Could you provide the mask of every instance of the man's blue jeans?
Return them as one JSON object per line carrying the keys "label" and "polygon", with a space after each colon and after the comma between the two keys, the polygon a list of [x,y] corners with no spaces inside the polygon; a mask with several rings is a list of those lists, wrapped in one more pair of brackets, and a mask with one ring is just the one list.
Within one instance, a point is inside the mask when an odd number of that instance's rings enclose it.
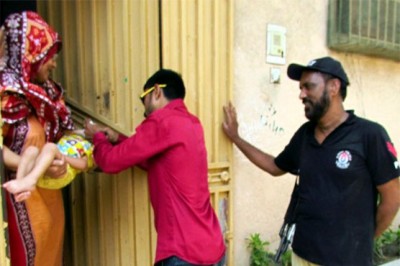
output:
{"label": "man's blue jeans", "polygon": [[[157,263],[156,266],[197,266],[197,265],[186,262],[182,260],[175,256],[172,256]],[[225,256],[217,263],[212,265],[208,265],[211,266],[224,266],[225,264]]]}

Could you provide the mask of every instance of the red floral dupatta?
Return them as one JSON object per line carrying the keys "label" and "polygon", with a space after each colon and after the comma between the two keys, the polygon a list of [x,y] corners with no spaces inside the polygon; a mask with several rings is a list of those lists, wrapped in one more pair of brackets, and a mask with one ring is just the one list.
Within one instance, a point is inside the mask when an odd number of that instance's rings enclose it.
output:
{"label": "red floral dupatta", "polygon": [[68,109],[65,105],[63,98],[63,90],[60,85],[51,80],[39,85],[32,83],[31,79],[41,65],[58,53],[61,48],[61,42],[56,32],[37,14],[33,12],[24,12],[10,15],[4,23],[5,45],[5,58],[6,64],[4,68],[0,73],[0,95],[8,95],[8,102],[3,102],[2,111],[2,118],[7,124],[12,124],[25,118],[33,111],[46,131],[46,140],[52,142],[57,141],[63,134],[63,130],[73,130],[73,123]]}

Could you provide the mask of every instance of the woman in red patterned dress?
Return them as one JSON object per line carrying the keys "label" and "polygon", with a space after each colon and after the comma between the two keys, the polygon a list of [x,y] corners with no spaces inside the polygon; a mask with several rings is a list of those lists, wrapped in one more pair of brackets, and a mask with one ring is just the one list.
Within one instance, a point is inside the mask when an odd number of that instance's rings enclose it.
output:
{"label": "woman in red patterned dress", "polygon": [[[2,130],[5,145],[18,154],[31,145],[41,148],[47,142],[56,142],[66,131],[73,130],[73,124],[70,113],[63,99],[63,89],[50,78],[51,71],[56,67],[55,57],[61,48],[61,42],[57,34],[36,12],[23,12],[9,15],[2,27],[2,33],[5,44],[5,53],[2,59],[4,63],[0,72],[0,85],[1,107],[3,123]],[[37,187],[30,198],[23,202],[16,202],[13,196],[7,193],[7,206],[9,237],[12,265],[26,265],[49,266],[62,265],[62,257],[64,226],[64,210],[61,190],[53,190]],[[47,174],[52,177],[60,177],[66,172],[66,164],[61,160],[60,166],[50,167]],[[6,181],[10,180],[15,178],[15,169],[6,169]]]}

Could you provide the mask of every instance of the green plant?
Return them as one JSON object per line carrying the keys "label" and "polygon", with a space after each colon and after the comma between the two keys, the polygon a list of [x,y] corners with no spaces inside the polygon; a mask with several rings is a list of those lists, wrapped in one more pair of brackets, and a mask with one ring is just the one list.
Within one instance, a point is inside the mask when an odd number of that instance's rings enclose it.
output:
{"label": "green plant", "polygon": [[261,234],[256,233],[251,235],[250,236],[247,240],[248,242],[248,249],[249,247],[251,251],[250,262],[250,266],[265,266],[272,265],[273,261],[271,260],[271,256],[269,256],[269,252],[265,249],[269,244],[269,242],[261,240],[260,235]]}
{"label": "green plant", "polygon": [[279,264],[276,264],[273,259],[275,254],[268,251],[268,247],[270,243],[267,241],[263,241],[260,237],[260,233],[250,234],[250,237],[246,239],[249,242],[247,247],[251,250],[250,261],[250,266],[270,266],[274,265],[285,266],[291,266],[291,251],[289,250],[282,254],[281,260]]}
{"label": "green plant", "polygon": [[281,259],[281,265],[284,266],[291,266],[291,259],[292,251],[288,249],[288,250],[283,253]]}
{"label": "green plant", "polygon": [[396,258],[400,258],[400,224],[398,230],[387,229],[380,237],[375,240],[374,245],[374,264],[377,265],[386,262],[390,261]]}

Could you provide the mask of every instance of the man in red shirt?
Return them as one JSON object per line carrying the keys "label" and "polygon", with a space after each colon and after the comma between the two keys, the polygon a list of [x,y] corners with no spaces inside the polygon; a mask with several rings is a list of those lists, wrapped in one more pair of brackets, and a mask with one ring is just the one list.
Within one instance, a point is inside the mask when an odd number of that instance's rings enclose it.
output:
{"label": "man in red shirt", "polygon": [[151,202],[155,217],[155,227],[157,231],[157,242],[155,264],[168,266],[179,265],[223,265],[225,260],[225,246],[219,222],[211,205],[207,177],[208,170],[207,155],[202,125],[197,117],[189,113],[183,101],[185,94],[184,82],[179,74],[170,70],[161,69],[148,79],[144,86],[144,91],[140,97],[145,107],[145,119],[136,129],[136,133],[129,137],[122,136],[108,128],[102,128],[96,124],[86,123],[85,130],[87,137],[93,137],[94,151],[94,159],[99,168],[106,173],[117,173],[133,166],[137,166],[147,171]]}

